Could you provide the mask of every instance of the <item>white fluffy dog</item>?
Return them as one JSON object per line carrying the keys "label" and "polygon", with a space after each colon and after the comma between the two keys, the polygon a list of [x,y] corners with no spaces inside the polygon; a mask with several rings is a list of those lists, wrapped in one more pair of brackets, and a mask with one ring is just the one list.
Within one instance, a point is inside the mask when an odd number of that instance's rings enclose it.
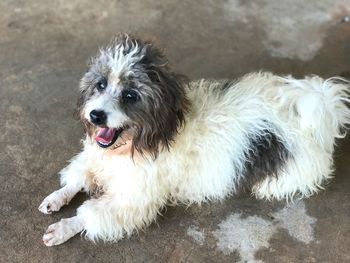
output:
{"label": "white fluffy dog", "polygon": [[282,77],[267,73],[252,73],[236,81],[226,80],[201,80],[188,83],[180,76],[171,72],[161,51],[151,44],[121,34],[106,48],[101,50],[91,62],[88,70],[81,81],[77,113],[87,130],[83,151],[71,160],[70,164],[60,172],[62,188],[47,196],[38,209],[46,215],[58,210],[82,190],[94,196],[78,208],[76,216],[62,220],[48,227],[42,239],[47,246],[59,245],[80,232],[84,232],[89,239],[95,240],[116,241],[150,224],[167,204],[179,202],[188,204],[222,199],[241,190],[248,189],[258,198],[275,199],[291,198],[295,196],[307,197],[322,188],[322,183],[331,177],[333,166],[332,156],[336,138],[345,136],[345,127],[350,121],[350,111],[348,107],[348,82],[339,78],[323,79],[314,75],[300,80],[289,77]]}

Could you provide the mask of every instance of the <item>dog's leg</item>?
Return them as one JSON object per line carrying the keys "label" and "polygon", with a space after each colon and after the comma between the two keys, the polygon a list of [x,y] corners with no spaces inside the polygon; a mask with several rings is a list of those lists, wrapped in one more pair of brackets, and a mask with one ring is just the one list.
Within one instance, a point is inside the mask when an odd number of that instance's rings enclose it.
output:
{"label": "dog's leg", "polygon": [[130,236],[135,230],[143,228],[155,220],[161,206],[161,204],[147,203],[140,205],[121,203],[118,199],[105,195],[97,199],[92,199],[85,202],[82,206],[78,208],[77,216],[72,218],[64,219],[50,226],[49,227],[43,237],[44,244],[48,246],[58,245],[64,242],[79,232],[84,231],[88,239],[95,240],[102,239],[100,240],[116,241],[122,239],[125,235]]}
{"label": "dog's leg", "polygon": [[128,202],[124,203],[117,199],[101,198],[99,199],[94,199],[86,201],[82,206],[78,208],[78,216],[84,217],[84,229],[87,238],[94,240],[98,239],[105,240],[111,240],[116,241],[122,239],[125,235],[130,236],[135,230],[139,230],[144,228],[154,221],[165,201],[165,200],[159,201],[161,200],[154,201],[148,200],[137,204]]}
{"label": "dog's leg", "polygon": [[59,211],[60,208],[65,205],[68,204],[75,195],[84,188],[86,188],[87,181],[86,179],[87,169],[86,154],[83,152],[73,158],[70,164],[60,172],[62,188],[52,193],[44,199],[39,207],[39,211],[45,214],[50,214],[55,211]]}
{"label": "dog's leg", "polygon": [[73,186],[66,185],[60,189],[52,193],[44,199],[39,207],[39,211],[45,214],[50,214],[53,212],[59,211],[61,207],[68,204],[71,200],[81,189]]}
{"label": "dog's leg", "polygon": [[51,246],[58,245],[65,242],[66,241],[75,235],[83,230],[84,225],[83,220],[78,216],[77,216],[69,218],[63,219],[60,221],[49,226],[43,237],[43,241],[46,246]]}

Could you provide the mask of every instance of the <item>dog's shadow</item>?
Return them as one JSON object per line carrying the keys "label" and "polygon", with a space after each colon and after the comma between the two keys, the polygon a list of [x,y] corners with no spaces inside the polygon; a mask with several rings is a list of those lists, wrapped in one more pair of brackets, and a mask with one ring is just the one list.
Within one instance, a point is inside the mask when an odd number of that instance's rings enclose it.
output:
{"label": "dog's shadow", "polygon": [[83,192],[79,192],[79,193],[75,195],[68,205],[63,206],[60,210],[59,215],[60,213],[60,217],[70,217],[75,215],[78,208],[80,206],[87,200],[89,200],[91,197],[87,194]]}

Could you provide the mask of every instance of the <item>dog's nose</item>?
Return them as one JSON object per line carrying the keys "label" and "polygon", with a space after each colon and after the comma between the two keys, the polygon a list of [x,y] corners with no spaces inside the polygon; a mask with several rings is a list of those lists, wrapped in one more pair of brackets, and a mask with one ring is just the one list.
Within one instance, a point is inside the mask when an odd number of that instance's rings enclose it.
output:
{"label": "dog's nose", "polygon": [[96,125],[104,125],[106,124],[107,116],[105,112],[100,110],[94,110],[90,112],[90,118],[92,123]]}

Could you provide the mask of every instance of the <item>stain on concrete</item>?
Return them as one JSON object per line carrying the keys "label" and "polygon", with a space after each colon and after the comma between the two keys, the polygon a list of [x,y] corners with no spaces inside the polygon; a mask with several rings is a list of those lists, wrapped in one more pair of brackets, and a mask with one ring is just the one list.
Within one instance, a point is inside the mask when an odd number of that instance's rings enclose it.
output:
{"label": "stain on concrete", "polygon": [[225,254],[229,254],[237,250],[241,256],[243,262],[263,262],[254,256],[257,251],[264,248],[269,248],[269,239],[281,228],[287,230],[290,235],[298,240],[307,244],[314,240],[314,227],[317,220],[307,214],[304,202],[300,201],[288,206],[271,215],[275,218],[271,220],[267,220],[258,216],[252,216],[244,217],[239,213],[232,214],[225,220],[220,223],[218,229],[212,233],[218,241],[217,244],[217,248]]}
{"label": "stain on concrete", "polygon": [[17,105],[10,105],[8,110],[13,113],[18,114],[22,113],[22,109],[23,110],[21,106]]}
{"label": "stain on concrete", "polygon": [[229,254],[235,250],[239,252],[243,261],[254,262],[262,262],[254,258],[255,252],[262,248],[268,248],[269,244],[268,241],[275,231],[275,228],[272,223],[257,216],[250,216],[243,218],[241,214],[236,213],[230,216],[219,224],[219,229],[213,232],[213,235],[218,239],[217,248],[225,254]]}
{"label": "stain on concrete", "polygon": [[194,225],[191,225],[187,230],[187,235],[191,237],[197,244],[202,245],[203,245],[205,240],[205,236],[203,232],[199,230],[199,227]]}
{"label": "stain on concrete", "polygon": [[267,37],[263,43],[269,54],[274,57],[294,59],[305,61],[312,60],[322,46],[328,31],[336,23],[335,16],[339,13],[339,9],[346,9],[350,10],[350,2],[345,0],[336,0],[312,1],[296,0],[291,3],[289,0],[274,1],[264,0],[259,2],[251,1],[228,0],[224,7],[226,18],[232,21],[239,21],[246,25],[248,30],[252,26],[253,22],[261,23]]}
{"label": "stain on concrete", "polygon": [[285,208],[273,214],[274,217],[278,222],[277,226],[281,228],[286,229],[290,235],[298,240],[303,242],[307,244],[314,240],[314,227],[317,221],[317,219],[308,215],[305,206],[304,202],[299,201],[299,202]]}

